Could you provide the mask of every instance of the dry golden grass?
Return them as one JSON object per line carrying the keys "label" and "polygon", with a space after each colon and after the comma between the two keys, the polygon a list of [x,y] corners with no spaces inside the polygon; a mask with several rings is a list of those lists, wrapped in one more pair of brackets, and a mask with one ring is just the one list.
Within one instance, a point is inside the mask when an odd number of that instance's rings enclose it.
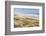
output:
{"label": "dry golden grass", "polygon": [[32,27],[39,26],[39,20],[26,17],[25,18],[16,16],[14,18],[14,27]]}

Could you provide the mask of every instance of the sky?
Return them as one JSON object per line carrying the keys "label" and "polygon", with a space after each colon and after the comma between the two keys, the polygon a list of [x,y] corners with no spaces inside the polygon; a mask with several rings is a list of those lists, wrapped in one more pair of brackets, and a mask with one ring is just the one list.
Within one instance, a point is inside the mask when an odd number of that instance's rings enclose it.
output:
{"label": "sky", "polygon": [[15,8],[14,10],[14,14],[18,14],[30,16],[30,15],[34,15],[39,16],[39,9],[35,9],[27,8]]}

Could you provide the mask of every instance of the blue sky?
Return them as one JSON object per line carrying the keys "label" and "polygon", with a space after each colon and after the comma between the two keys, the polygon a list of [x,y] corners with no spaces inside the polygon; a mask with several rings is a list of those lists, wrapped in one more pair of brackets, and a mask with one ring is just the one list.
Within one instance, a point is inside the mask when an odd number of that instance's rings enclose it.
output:
{"label": "blue sky", "polygon": [[39,9],[35,9],[27,8],[16,8],[14,9],[14,13],[15,15],[17,11],[17,13],[28,14],[39,15]]}

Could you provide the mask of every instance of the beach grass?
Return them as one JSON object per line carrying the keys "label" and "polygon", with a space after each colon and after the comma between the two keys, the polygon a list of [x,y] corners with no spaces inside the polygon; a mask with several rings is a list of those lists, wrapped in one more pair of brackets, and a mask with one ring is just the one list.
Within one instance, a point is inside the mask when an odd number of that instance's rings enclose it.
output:
{"label": "beach grass", "polygon": [[40,20],[36,19],[25,17],[14,16],[14,27],[35,27],[39,26],[39,21]]}

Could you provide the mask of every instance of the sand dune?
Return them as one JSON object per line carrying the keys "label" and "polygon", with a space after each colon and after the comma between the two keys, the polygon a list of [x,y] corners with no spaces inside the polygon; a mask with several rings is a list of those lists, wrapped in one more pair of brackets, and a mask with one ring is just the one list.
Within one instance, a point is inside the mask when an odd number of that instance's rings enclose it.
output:
{"label": "sand dune", "polygon": [[39,19],[37,17],[27,16],[22,16],[16,15],[18,16],[14,16],[14,27],[30,27],[39,26]]}

